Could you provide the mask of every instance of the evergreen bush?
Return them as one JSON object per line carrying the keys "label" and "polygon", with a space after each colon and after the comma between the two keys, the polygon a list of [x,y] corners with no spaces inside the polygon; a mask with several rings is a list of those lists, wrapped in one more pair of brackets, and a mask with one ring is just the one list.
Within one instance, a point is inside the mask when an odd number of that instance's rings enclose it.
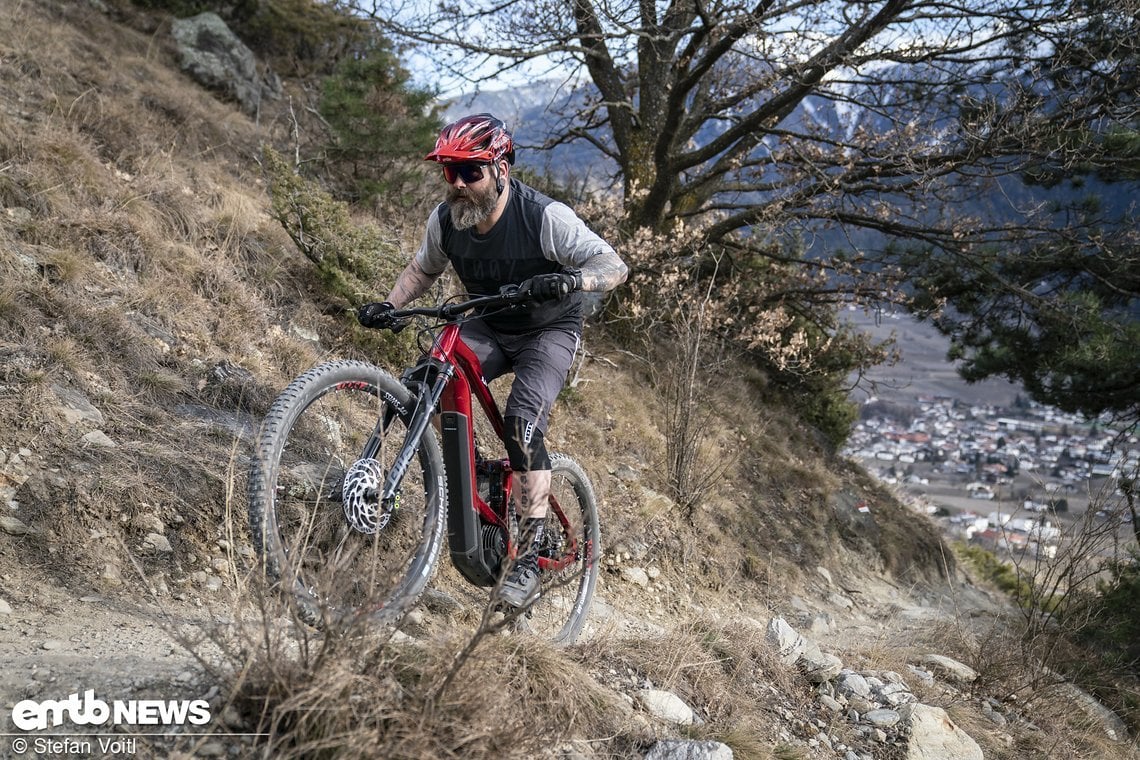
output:
{"label": "evergreen bush", "polygon": [[412,86],[409,73],[402,66],[390,43],[377,37],[367,50],[358,55],[342,60],[333,74],[324,80],[319,112],[334,134],[328,150],[329,163],[337,174],[346,175],[348,194],[357,199],[394,192],[415,170],[400,168],[404,158],[419,159],[431,148],[441,125],[434,108],[435,92]]}

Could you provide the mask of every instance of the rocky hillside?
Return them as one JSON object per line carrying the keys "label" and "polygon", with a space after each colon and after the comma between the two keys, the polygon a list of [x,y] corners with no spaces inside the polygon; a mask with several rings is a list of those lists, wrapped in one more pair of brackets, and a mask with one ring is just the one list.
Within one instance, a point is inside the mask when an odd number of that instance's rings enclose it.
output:
{"label": "rocky hillside", "polygon": [[[243,490],[250,438],[273,396],[301,371],[330,356],[390,360],[361,346],[343,307],[273,218],[259,159],[264,144],[290,152],[294,115],[312,95],[298,83],[279,82],[253,60],[248,86],[207,89],[184,69],[171,19],[101,2],[44,1],[0,6],[0,659],[1,757],[20,755],[26,740],[37,754],[207,756],[802,758],[1134,757],[1136,751],[1119,720],[1086,695],[1048,677],[1020,656],[1013,613],[993,595],[972,585],[925,517],[909,511],[852,464],[835,457],[784,408],[756,371],[743,368],[718,382],[717,421],[707,445],[725,468],[696,511],[686,515],[663,494],[664,424],[641,364],[596,325],[587,333],[585,360],[555,413],[551,441],[585,465],[601,497],[607,553],[594,614],[581,643],[562,651],[523,636],[474,638],[483,600],[442,567],[431,590],[397,633],[333,641],[294,623],[262,589],[247,531]],[[111,702],[183,702],[209,716],[160,738],[132,735],[116,751],[89,735],[22,731],[31,703],[83,697]],[[358,218],[406,253],[426,210],[405,218]],[[73,714],[60,733],[85,727]]]}

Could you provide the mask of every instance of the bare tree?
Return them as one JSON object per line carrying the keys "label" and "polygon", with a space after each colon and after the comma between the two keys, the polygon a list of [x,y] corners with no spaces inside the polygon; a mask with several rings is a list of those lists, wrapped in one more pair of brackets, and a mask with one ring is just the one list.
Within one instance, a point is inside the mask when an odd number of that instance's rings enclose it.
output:
{"label": "bare tree", "polygon": [[[709,248],[726,252],[724,275],[737,280],[755,276],[758,260],[795,268],[806,261],[828,274],[806,289],[794,283],[773,295],[825,331],[827,309],[841,303],[891,300],[909,305],[951,337],[970,380],[1001,374],[1022,383],[1039,401],[1095,414],[1105,409],[1130,422],[1140,418],[1134,371],[1136,294],[1135,210],[1120,210],[1140,175],[1140,17],[1136,0],[952,0],[938,3],[915,0],[757,0],[753,5],[724,0],[445,0],[428,8],[402,0],[354,0],[393,34],[431,48],[433,60],[478,84],[515,68],[543,64],[565,76],[562,120],[547,145],[583,141],[611,160],[622,197],[624,227],[666,233],[679,221],[702,230]],[[1042,361],[1065,341],[1064,325],[1080,323],[1073,345],[1105,344],[1118,360],[1092,403],[1079,397],[1097,368],[1078,351],[1061,364]],[[1123,193],[1069,186],[1060,203],[1046,202],[1042,189],[1087,181],[1133,181]],[[1039,252],[1072,251],[1041,266]],[[1113,211],[1090,213],[1088,194]]]}
{"label": "bare tree", "polygon": [[[1015,174],[1033,162],[1063,154],[1069,163],[1095,158],[1093,144],[1073,144],[1073,134],[1136,118],[1127,107],[1140,83],[1134,69],[1137,24],[1134,0],[1082,3],[998,0],[823,2],[760,0],[753,4],[716,0],[475,0],[466,3],[442,2],[414,13],[396,0],[377,0],[365,10],[402,37],[432,46],[433,58],[478,81],[533,61],[548,61],[554,70],[570,71],[569,82],[585,71],[589,81],[553,142],[584,139],[619,167],[629,223],[663,230],[672,218],[715,215],[709,239],[743,245],[751,228],[778,213],[781,222],[826,223],[959,247],[964,239],[990,238],[1003,230],[995,220],[954,220],[944,203],[977,194],[979,179]],[[1089,27],[1112,23],[1120,30],[1079,75],[1056,78],[1054,61],[1078,44]]]}

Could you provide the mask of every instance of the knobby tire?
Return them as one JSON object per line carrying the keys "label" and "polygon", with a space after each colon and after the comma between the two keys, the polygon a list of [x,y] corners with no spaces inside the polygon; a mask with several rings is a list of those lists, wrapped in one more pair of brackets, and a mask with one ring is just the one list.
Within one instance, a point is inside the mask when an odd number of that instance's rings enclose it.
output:
{"label": "knobby tire", "polygon": [[426,587],[437,564],[446,525],[445,515],[446,487],[443,460],[435,433],[429,426],[401,484],[397,504],[388,523],[371,536],[350,527],[339,493],[346,471],[360,455],[386,409],[392,421],[375,457],[385,473],[397,455],[413,412],[414,398],[400,382],[373,364],[355,361],[336,361],[317,366],[295,379],[272,404],[256,439],[249,476],[249,514],[252,537],[270,583],[288,595],[300,617],[311,625],[326,628],[356,623],[391,625],[413,606]]}

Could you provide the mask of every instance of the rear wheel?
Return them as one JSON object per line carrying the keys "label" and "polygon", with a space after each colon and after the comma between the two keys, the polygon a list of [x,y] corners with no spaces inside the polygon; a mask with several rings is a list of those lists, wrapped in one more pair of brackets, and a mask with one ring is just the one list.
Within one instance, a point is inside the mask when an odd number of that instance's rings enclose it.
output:
{"label": "rear wheel", "polygon": [[384,371],[364,362],[340,361],[321,365],[296,378],[272,404],[255,443],[249,478],[249,512],[252,535],[268,578],[290,597],[303,620],[318,627],[341,626],[360,620],[382,624],[395,622],[421,595],[438,559],[445,524],[443,513],[446,489],[443,462],[433,430],[428,427],[393,499],[381,504],[379,489],[399,453],[413,412],[414,399],[405,387]]}
{"label": "rear wheel", "polygon": [[586,621],[596,587],[601,549],[596,497],[588,477],[582,468],[570,458],[560,454],[551,454],[552,472],[551,502],[540,549],[541,595],[531,608],[519,618],[518,627],[549,639],[561,646],[572,644],[578,637]]}

